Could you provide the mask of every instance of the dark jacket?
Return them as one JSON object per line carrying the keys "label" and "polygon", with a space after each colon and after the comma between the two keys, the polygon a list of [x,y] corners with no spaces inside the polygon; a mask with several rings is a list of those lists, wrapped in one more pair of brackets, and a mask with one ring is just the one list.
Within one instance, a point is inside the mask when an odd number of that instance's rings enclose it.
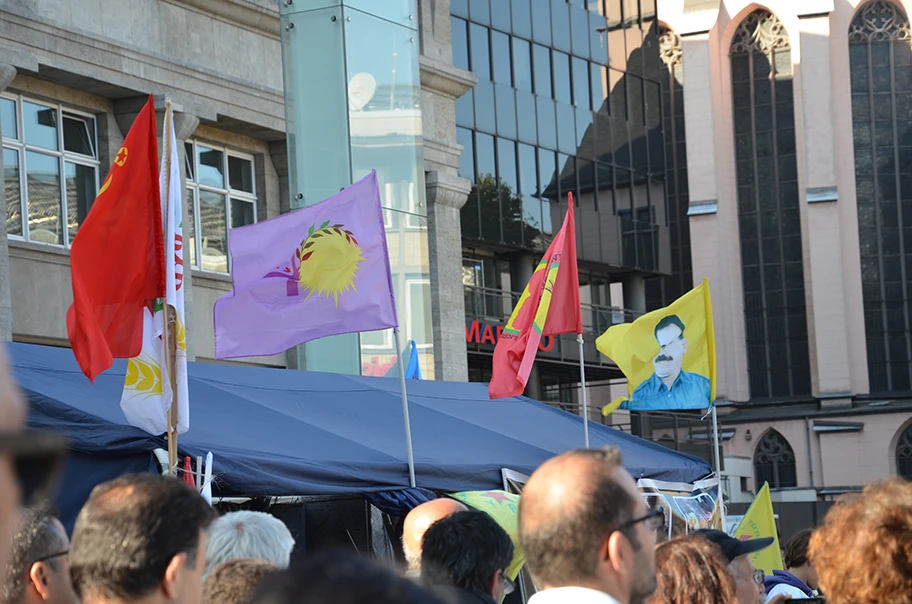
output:
{"label": "dark jacket", "polygon": [[800,590],[810,598],[813,594],[813,590],[801,580],[791,573],[786,571],[774,570],[772,576],[766,576],[764,583],[765,592],[769,593],[771,589],[777,585],[784,584],[794,587]]}
{"label": "dark jacket", "polygon": [[446,604],[496,604],[493,598],[487,594],[482,594],[465,590],[455,586],[439,585],[434,585],[429,588]]}

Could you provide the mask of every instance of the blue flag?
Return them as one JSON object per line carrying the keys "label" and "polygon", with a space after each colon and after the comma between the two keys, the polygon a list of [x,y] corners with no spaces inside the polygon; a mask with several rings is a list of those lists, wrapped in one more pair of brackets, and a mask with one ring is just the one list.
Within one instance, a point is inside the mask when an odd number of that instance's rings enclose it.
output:
{"label": "blue flag", "polygon": [[[422,380],[418,356],[417,346],[414,340],[409,341],[408,361],[406,365],[405,378],[410,379]],[[400,359],[390,368],[385,377],[398,377],[399,363],[404,359]]]}

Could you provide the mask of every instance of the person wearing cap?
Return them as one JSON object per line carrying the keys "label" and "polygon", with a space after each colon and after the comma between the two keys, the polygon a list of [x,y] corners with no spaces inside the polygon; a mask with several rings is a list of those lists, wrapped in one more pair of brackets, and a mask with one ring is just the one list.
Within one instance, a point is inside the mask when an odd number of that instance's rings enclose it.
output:
{"label": "person wearing cap", "polygon": [[[729,569],[735,581],[737,600],[738,604],[761,604],[764,593],[764,571],[756,569],[749,555],[762,550],[775,543],[773,538],[763,538],[740,541],[719,530],[704,529],[693,533],[707,539],[716,545],[729,565]],[[790,595],[782,594],[768,600],[766,604],[779,604],[791,599]]]}

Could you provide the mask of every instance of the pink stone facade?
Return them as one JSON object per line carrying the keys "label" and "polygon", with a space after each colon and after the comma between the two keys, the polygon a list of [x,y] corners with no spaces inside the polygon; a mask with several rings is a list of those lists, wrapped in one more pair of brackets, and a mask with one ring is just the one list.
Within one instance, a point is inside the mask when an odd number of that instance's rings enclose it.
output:
{"label": "pink stone facade", "polygon": [[[718,203],[717,211],[689,216],[694,283],[708,276],[712,290],[718,357],[718,400],[739,403],[750,401],[744,317],[736,182],[731,70],[729,54],[733,36],[742,19],[757,9],[766,9],[778,17],[789,34],[793,67],[794,110],[812,393],[817,402],[816,413],[807,420],[793,417],[787,405],[768,406],[763,418],[726,421],[726,405],[720,406],[720,421],[729,435],[723,446],[732,501],[748,501],[755,489],[754,453],[763,435],[773,428],[785,438],[794,453],[797,489],[816,489],[800,497],[824,500],[833,492],[850,489],[897,473],[897,443],[912,419],[908,411],[891,411],[895,403],[860,405],[853,397],[869,393],[853,143],[848,31],[862,0],[770,0],[763,4],[741,0],[709,2],[658,0],[658,15],[663,26],[681,37],[690,205]],[[895,2],[896,6],[909,15],[912,2]],[[789,499],[784,489],[776,496]]]}

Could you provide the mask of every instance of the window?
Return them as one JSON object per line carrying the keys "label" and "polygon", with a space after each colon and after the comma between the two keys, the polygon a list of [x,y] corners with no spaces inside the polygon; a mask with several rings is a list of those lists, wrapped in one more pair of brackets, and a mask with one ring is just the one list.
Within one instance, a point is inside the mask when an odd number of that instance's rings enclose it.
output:
{"label": "window", "polygon": [[430,301],[430,281],[426,279],[410,278],[406,280],[407,288],[406,306],[409,319],[409,339],[415,341],[419,349],[427,349],[432,347],[432,334],[431,315],[429,307]]}
{"label": "window", "polygon": [[189,238],[190,262],[193,267],[208,271],[227,273],[229,269],[227,244],[229,229],[256,223],[256,198],[253,157],[236,153],[207,143],[195,142],[185,142],[187,165],[187,201],[190,212],[190,233]]}
{"label": "window", "polygon": [[897,444],[896,452],[897,474],[902,477],[908,480],[912,480],[912,424],[910,424],[903,432]]}
{"label": "window", "polygon": [[737,29],[731,47],[731,59],[739,225],[742,258],[743,294],[751,397],[755,399],[792,397],[810,394],[810,372],[799,208],[792,91],[792,65],[788,33],[776,16],[765,10],[757,10],[747,16]]}
{"label": "window", "polygon": [[[596,186],[595,174],[610,175],[616,166],[641,176],[642,193],[656,208],[633,237],[636,244],[632,257],[643,259],[638,267],[668,273],[668,213],[664,207],[664,183],[651,193],[650,180],[661,181],[665,173],[657,32],[652,46],[639,48],[643,40],[636,0],[628,4],[632,40],[639,40],[634,48],[653,52],[655,69],[644,74],[642,60],[635,60],[640,70],[631,77],[620,68],[626,65],[626,27],[621,21],[622,0],[605,4],[599,0],[466,0],[451,5],[455,63],[468,66],[480,79],[474,89],[456,102],[457,136],[464,147],[459,172],[475,183],[461,214],[463,238],[483,244],[538,253],[551,242],[554,228],[561,226],[568,190],[577,193],[578,219],[590,226],[581,231],[577,241],[580,261],[615,263],[621,259],[612,177],[607,177]],[[609,71],[608,32],[612,27],[621,33],[611,54],[625,61]],[[632,97],[634,124],[628,124],[628,88]],[[617,21],[607,29],[605,11],[615,11]],[[683,135],[678,142],[683,154]],[[562,154],[558,170],[557,153]]]}
{"label": "window", "polygon": [[754,456],[754,467],[757,493],[761,489],[764,483],[768,482],[771,489],[797,487],[797,477],[794,452],[786,439],[778,431],[770,430],[759,440]]}
{"label": "window", "polygon": [[852,22],[849,32],[850,73],[857,201],[868,367],[871,392],[909,392],[912,388],[912,335],[909,322],[912,317],[909,288],[912,284],[912,148],[905,134],[912,125],[912,50],[909,45],[910,31],[908,18],[893,3],[880,0],[864,4]]}
{"label": "window", "polygon": [[0,96],[0,117],[2,121],[4,177],[7,230],[9,236],[31,241],[69,247],[79,227],[85,219],[97,193],[99,168],[95,117],[59,106],[18,96]]}

